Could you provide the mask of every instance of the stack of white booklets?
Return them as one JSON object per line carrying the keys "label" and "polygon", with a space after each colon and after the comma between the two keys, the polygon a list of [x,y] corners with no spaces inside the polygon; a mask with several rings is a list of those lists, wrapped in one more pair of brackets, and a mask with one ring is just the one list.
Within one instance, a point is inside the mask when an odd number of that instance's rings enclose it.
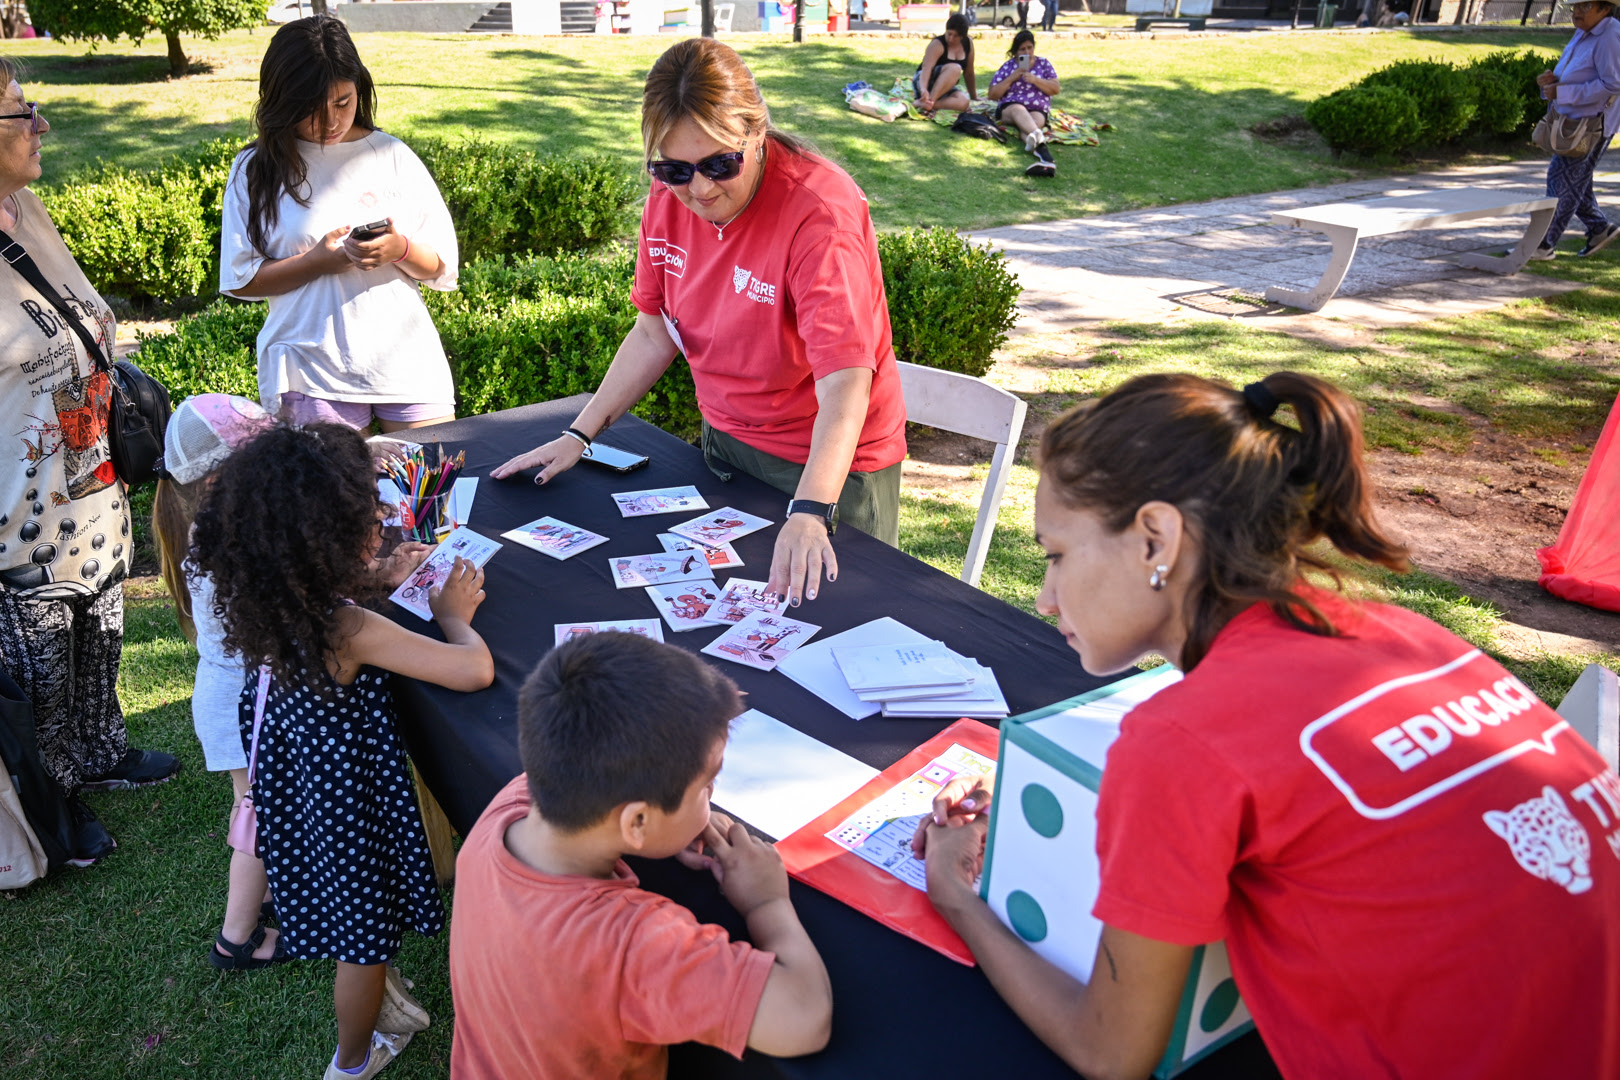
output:
{"label": "stack of white booklets", "polygon": [[930,641],[835,647],[830,652],[850,690],[864,702],[879,704],[884,717],[936,717],[947,716],[997,720],[1008,715],[1008,707],[993,672],[973,659],[954,652],[940,641]]}

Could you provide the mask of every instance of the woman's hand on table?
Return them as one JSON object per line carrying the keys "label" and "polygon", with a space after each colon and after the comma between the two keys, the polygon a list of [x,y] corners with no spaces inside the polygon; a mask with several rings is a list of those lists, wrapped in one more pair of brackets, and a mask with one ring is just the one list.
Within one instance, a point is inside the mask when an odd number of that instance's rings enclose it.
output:
{"label": "woman's hand on table", "polygon": [[356,267],[363,270],[372,270],[395,263],[404,258],[410,247],[408,239],[397,232],[395,225],[390,221],[386,232],[370,240],[359,240],[348,234],[342,244],[343,255]]}
{"label": "woman's hand on table", "polygon": [[483,569],[457,555],[444,583],[430,591],[429,606],[436,620],[442,623],[450,621],[469,625],[476,610],[486,597],[483,588],[485,576]]}
{"label": "woman's hand on table", "polygon": [[535,478],[535,484],[544,484],[550,479],[574,466],[583,455],[584,447],[579,441],[569,436],[563,435],[526,453],[514,457],[493,469],[490,474],[493,479],[504,479],[526,469],[540,467],[541,471]]}
{"label": "woman's hand on table", "polygon": [[837,578],[837,563],[825,522],[812,514],[799,513],[788,516],[777,536],[767,588],[767,592],[787,597],[792,606],[796,606],[803,600],[813,600],[817,595],[823,570],[829,583]]}

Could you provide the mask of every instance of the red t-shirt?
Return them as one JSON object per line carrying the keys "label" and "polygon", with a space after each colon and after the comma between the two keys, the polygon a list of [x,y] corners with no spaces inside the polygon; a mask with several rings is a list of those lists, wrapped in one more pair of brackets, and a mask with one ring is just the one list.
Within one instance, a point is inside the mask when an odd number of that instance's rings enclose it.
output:
{"label": "red t-shirt", "polygon": [[1319,602],[1348,637],[1326,638],[1299,631],[1257,604],[1231,621],[1193,672],[1130,712],[1107,758],[1097,815],[1102,884],[1094,914],[1107,924],[1154,939],[1188,945],[1226,940],[1237,985],[1282,1073],[1291,1078],[1620,1078],[1620,781],[1575,731],[1493,660],[1417,614],[1378,604],[1358,608],[1318,592]]}
{"label": "red t-shirt", "polygon": [[504,845],[506,830],[529,812],[527,779],[520,775],[499,793],[468,836],[457,858],[457,883],[450,939],[451,982],[456,1016],[451,1071],[455,1080],[606,1077],[653,1080],[667,1074],[667,1045],[691,1040],[715,1046],[741,1058],[775,955],[729,939],[722,927],[699,923],[691,912],[670,900],[638,888],[636,876],[621,862],[613,880],[542,874],[519,861]]}
{"label": "red t-shirt", "polygon": [[892,466],[905,457],[905,413],[874,230],[864,194],[844,171],[824,159],[770,145],[761,186],[745,210],[721,230],[688,209],[666,188],[655,182],[643,210],[632,301],[643,314],[661,315],[692,369],[701,412],[711,425],[755,448],[796,463],[807,462],[817,406],[815,380],[845,368],[864,367],[874,371],[868,413],[851,468],[862,473]]}

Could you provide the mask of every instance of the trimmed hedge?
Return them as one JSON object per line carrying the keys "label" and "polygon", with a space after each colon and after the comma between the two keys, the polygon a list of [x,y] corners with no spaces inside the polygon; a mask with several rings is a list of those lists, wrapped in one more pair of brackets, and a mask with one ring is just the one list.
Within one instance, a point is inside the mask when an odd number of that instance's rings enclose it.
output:
{"label": "trimmed hedge", "polygon": [[1345,88],[1311,102],[1305,109],[1305,118],[1324,138],[1335,151],[1348,150],[1368,156],[1396,153],[1414,144],[1421,134],[1422,126],[1416,103],[1405,93],[1395,87],[1357,85]]}
{"label": "trimmed hedge", "polygon": [[643,192],[635,176],[604,155],[545,157],[476,139],[449,141],[428,139],[409,143],[437,182],[455,222],[461,258],[465,262],[511,255],[549,255],[593,250],[625,233],[632,225],[631,209]]}
{"label": "trimmed hedge", "polygon": [[1304,115],[1335,152],[1349,150],[1368,155],[1394,154],[1421,145],[1437,145],[1468,137],[1522,136],[1546,110],[1535,77],[1552,65],[1555,56],[1530,49],[1519,52],[1498,50],[1462,67],[1439,61],[1401,61],[1373,72],[1357,83],[1311,102]]}
{"label": "trimmed hedge", "polygon": [[[99,292],[137,302],[170,304],[216,294],[222,202],[230,167],[243,142],[223,137],[171,158],[152,171],[142,173],[107,164],[75,181],[38,190],[69,248]],[[630,209],[641,193],[636,176],[603,155],[540,157],[529,151],[472,140],[453,142],[406,139],[437,181],[456,223],[462,263],[509,255],[572,253],[595,250],[625,232],[631,222]]]}
{"label": "trimmed hedge", "polygon": [[1022,288],[1006,266],[1005,255],[988,245],[976,246],[948,228],[911,228],[877,237],[897,359],[980,377],[993,365],[993,356],[1016,321],[1016,304]]}

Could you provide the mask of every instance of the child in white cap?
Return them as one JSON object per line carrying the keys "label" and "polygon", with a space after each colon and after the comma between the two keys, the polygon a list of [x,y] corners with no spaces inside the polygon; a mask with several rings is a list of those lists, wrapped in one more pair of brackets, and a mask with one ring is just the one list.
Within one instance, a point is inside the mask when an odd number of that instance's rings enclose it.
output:
{"label": "child in white cap", "polygon": [[[230,773],[233,785],[233,816],[248,788],[248,762],[239,730],[238,707],[247,674],[242,659],[225,654],[223,626],[213,612],[214,598],[211,578],[187,566],[194,512],[210,477],[233,452],[276,424],[270,414],[254,401],[229,394],[204,394],[187,399],[175,410],[166,429],[163,470],[154,500],[153,523],[162,575],[173,598],[182,629],[195,642],[199,657],[192,702],[194,728],[209,771]],[[250,971],[282,960],[277,931],[265,925],[271,912],[263,863],[252,852],[233,851],[224,923],[208,958],[214,968]]]}

